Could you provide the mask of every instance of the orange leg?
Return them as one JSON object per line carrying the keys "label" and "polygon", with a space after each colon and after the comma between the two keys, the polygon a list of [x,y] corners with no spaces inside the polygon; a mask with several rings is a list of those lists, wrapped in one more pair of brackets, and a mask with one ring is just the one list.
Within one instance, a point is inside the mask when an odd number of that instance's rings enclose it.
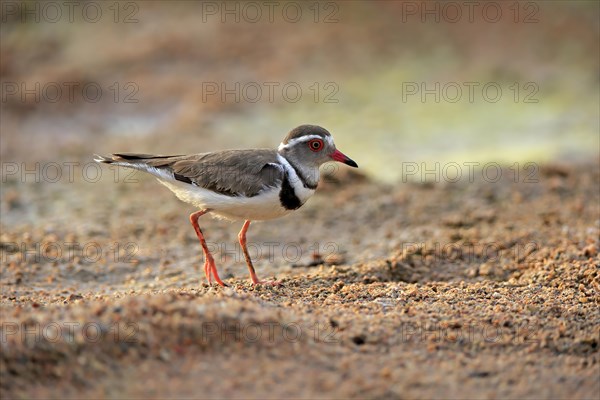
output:
{"label": "orange leg", "polygon": [[247,247],[246,237],[246,233],[248,229],[251,222],[250,220],[246,220],[238,236],[239,242],[242,248],[246,262],[247,263],[251,279],[254,284],[264,284],[279,285],[279,282],[275,281],[265,281],[259,280],[255,272]]}
{"label": "orange leg", "polygon": [[212,256],[207,247],[204,237],[200,228],[198,224],[199,217],[209,212],[211,210],[201,210],[191,214],[189,218],[193,226],[204,252],[205,258],[204,271],[210,286],[212,284],[211,273],[217,283],[222,286],[227,286],[220,278],[218,274],[214,260]]}

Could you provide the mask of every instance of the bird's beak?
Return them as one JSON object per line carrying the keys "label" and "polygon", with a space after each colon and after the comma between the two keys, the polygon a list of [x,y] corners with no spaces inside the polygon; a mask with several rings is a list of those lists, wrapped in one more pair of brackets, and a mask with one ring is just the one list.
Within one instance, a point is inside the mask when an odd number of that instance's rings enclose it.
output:
{"label": "bird's beak", "polygon": [[345,164],[355,168],[358,168],[358,166],[355,161],[354,161],[348,157],[338,150],[336,149],[330,156],[333,160],[344,163]]}

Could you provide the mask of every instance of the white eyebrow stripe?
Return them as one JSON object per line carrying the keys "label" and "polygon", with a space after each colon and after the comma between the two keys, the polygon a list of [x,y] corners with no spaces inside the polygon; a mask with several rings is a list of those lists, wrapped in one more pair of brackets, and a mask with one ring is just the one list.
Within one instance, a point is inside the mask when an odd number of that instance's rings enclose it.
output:
{"label": "white eyebrow stripe", "polygon": [[287,144],[281,143],[280,144],[278,148],[279,151],[290,147],[297,143],[304,142],[315,139],[327,140],[328,143],[331,147],[333,144],[333,138],[330,136],[325,136],[325,139],[323,136],[319,135],[306,135],[308,136],[304,136],[297,138],[291,139]]}

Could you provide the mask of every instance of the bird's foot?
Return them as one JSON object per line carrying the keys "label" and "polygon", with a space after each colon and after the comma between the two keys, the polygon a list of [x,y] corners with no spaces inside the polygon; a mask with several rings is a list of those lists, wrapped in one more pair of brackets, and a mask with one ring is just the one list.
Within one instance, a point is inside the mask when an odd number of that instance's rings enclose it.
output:
{"label": "bird's foot", "polygon": [[216,283],[222,287],[229,287],[229,285],[228,285],[221,280],[216,270],[216,268],[215,268],[212,270],[213,276],[215,279]]}
{"label": "bird's foot", "polygon": [[215,280],[217,284],[223,287],[229,287],[229,285],[225,284],[221,279],[218,274],[214,260],[210,259],[205,260],[204,269],[205,273],[208,283],[209,286],[212,286],[212,278],[214,277]]}

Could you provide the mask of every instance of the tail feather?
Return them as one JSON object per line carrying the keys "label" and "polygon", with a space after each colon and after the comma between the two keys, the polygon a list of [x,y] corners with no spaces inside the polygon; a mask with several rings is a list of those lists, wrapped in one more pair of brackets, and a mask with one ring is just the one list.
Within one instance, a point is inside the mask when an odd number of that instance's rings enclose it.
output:
{"label": "tail feather", "polygon": [[180,157],[180,155],[156,155],[137,153],[113,153],[112,156],[125,160],[152,160],[172,158],[176,157]]}
{"label": "tail feather", "polygon": [[102,156],[94,153],[95,158],[93,159],[97,162],[110,164],[116,162],[146,162],[154,160],[162,160],[176,157],[180,157],[180,155],[173,156],[155,155],[136,153],[113,153],[110,157]]}
{"label": "tail feather", "polygon": [[94,154],[94,161],[100,163],[112,164],[114,161],[112,158],[103,156],[102,155]]}
{"label": "tail feather", "polygon": [[102,163],[125,167],[143,171],[151,174],[163,179],[173,179],[173,172],[169,166],[170,162],[166,159],[179,156],[167,156],[131,153],[115,153],[108,157],[94,154],[94,162]]}

